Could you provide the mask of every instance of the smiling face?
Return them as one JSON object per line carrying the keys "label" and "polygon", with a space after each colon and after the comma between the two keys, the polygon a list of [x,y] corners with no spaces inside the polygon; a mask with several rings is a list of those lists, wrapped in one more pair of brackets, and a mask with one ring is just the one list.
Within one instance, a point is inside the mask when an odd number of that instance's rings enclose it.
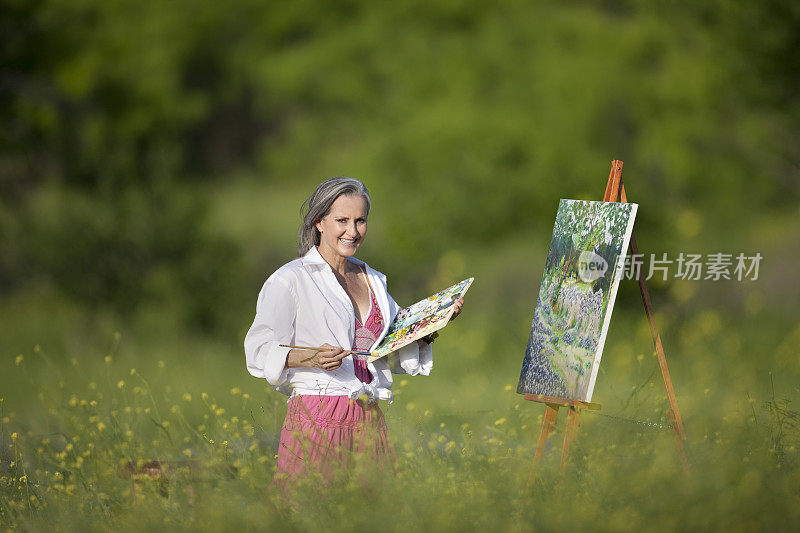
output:
{"label": "smiling face", "polygon": [[334,201],[328,214],[316,223],[316,228],[321,233],[319,249],[320,254],[327,259],[341,258],[345,259],[354,255],[363,242],[367,231],[367,202],[361,195],[341,195]]}

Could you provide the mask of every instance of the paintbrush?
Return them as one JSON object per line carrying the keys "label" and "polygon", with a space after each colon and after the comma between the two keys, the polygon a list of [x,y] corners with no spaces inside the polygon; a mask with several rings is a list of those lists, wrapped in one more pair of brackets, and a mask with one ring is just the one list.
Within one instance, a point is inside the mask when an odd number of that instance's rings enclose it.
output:
{"label": "paintbrush", "polygon": [[[314,351],[325,351],[329,350],[328,348],[318,347],[311,347],[301,346],[287,345],[281,344],[280,347],[286,347],[294,349]],[[370,356],[371,352],[367,351],[351,350],[342,350],[353,354],[365,356]]]}

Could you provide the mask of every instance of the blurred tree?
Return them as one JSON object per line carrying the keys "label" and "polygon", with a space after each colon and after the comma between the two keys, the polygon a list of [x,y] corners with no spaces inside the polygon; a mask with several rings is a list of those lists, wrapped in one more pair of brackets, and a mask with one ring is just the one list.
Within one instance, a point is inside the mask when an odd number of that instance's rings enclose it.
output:
{"label": "blurred tree", "polygon": [[[671,221],[686,205],[713,221],[718,232],[757,214],[759,205],[788,210],[799,197],[797,71],[798,8],[777,0],[748,4],[717,0],[705,3],[628,1],[570,2],[509,0],[464,2],[411,0],[386,5],[354,0],[338,2],[233,0],[225,4],[150,0],[1,0],[0,27],[4,44],[0,52],[0,238],[0,273],[5,291],[34,278],[49,278],[80,300],[131,302],[131,282],[164,271],[198,273],[216,262],[205,250],[221,246],[234,267],[237,247],[214,240],[202,226],[205,184],[254,175],[278,188],[298,180],[314,185],[325,177],[345,174],[363,178],[382,204],[387,245],[374,254],[388,272],[416,282],[431,276],[431,266],[444,252],[461,247],[492,249],[499,242],[551,224],[559,197],[599,198],[611,158],[625,159],[630,195],[642,206],[638,218],[641,240],[668,251],[680,243]],[[230,276],[211,276],[210,284],[231,280]],[[230,293],[221,284],[208,293]]]}

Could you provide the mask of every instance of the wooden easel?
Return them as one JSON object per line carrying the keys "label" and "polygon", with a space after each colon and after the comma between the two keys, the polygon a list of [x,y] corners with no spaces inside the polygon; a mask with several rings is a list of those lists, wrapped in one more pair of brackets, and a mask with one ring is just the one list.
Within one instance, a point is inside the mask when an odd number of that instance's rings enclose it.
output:
{"label": "wooden easel", "polygon": [[[601,405],[587,402],[529,394],[524,394],[526,400],[545,403],[546,407],[539,438],[528,482],[529,489],[535,480],[536,469],[540,463],[545,445],[555,426],[559,408],[563,406],[569,407],[567,423],[562,447],[561,466],[563,472],[571,443],[577,434],[580,409],[599,410]],[[686,437],[682,420],[678,406],[659,333],[655,320],[654,313],[643,269],[639,269],[638,282],[668,398],[669,404],[668,416],[673,430],[676,448],[683,467],[686,473],[691,474],[683,443]],[[602,201],[628,203],[622,179],[622,161],[614,159]],[[639,254],[634,232],[632,232],[629,244],[630,253],[634,256]]]}
{"label": "wooden easel", "polygon": [[529,474],[528,487],[532,486],[535,480],[536,469],[540,463],[546,442],[554,430],[558,413],[559,407],[568,407],[567,424],[562,447],[561,462],[561,468],[563,472],[571,443],[577,434],[579,422],[579,409],[598,410],[602,407],[599,404],[533,394],[523,394],[526,400],[545,403],[545,412],[538,442],[534,457],[534,464]]}

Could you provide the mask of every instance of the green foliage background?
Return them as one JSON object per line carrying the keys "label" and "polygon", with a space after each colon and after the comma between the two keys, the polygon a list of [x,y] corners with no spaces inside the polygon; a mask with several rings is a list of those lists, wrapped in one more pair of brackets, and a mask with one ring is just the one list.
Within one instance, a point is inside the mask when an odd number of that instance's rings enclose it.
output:
{"label": "green foliage background", "polygon": [[[361,256],[388,276],[394,298],[407,304],[470,274],[476,277],[463,317],[437,343],[437,370],[428,380],[411,380],[387,412],[399,446],[416,452],[418,433],[457,440],[447,427],[489,428],[485,438],[516,442],[500,470],[487,461],[507,449],[484,443],[464,447],[472,462],[448,462],[448,451],[422,445],[411,468],[430,476],[404,482],[443,491],[416,525],[459,527],[443,517],[458,513],[471,523],[518,529],[536,520],[544,527],[656,528],[670,508],[694,509],[683,516],[692,527],[786,526],[800,494],[795,451],[800,297],[800,210],[799,8],[792,2],[538,1],[337,2],[234,0],[224,3],[145,0],[3,0],[0,4],[0,340],[0,395],[3,399],[0,477],[20,479],[11,464],[10,435],[15,431],[33,443],[78,417],[85,440],[89,422],[68,412],[70,394],[89,395],[88,381],[107,374],[107,400],[130,366],[153,380],[152,401],[166,412],[178,391],[227,398],[231,389],[246,391],[261,408],[263,437],[252,453],[268,456],[282,415],[281,399],[245,373],[241,345],[261,283],[275,268],[294,257],[299,204],[326,176],[345,175],[361,178],[374,196],[369,235]],[[535,436],[537,405],[525,405],[505,386],[517,380],[558,198],[599,199],[612,158],[623,159],[627,195],[640,205],[635,231],[644,253],[761,253],[764,257],[757,282],[653,280],[649,283],[687,428],[689,456],[699,471],[687,492],[667,433],[629,435],[624,422],[584,423],[579,451],[561,490],[584,495],[579,513],[550,498],[558,467],[540,476],[537,504],[520,496]],[[621,284],[595,397],[608,414],[665,422],[659,378],[635,283]],[[65,501],[52,496],[49,514],[4,505],[0,519],[11,526],[47,527]],[[108,461],[181,457],[181,446],[154,448],[143,425],[137,446],[116,450]],[[113,511],[86,514],[87,523],[146,526],[119,495]],[[225,485],[257,511],[241,523],[254,528],[261,500],[246,499],[269,479],[269,461],[258,485]],[[675,500],[639,506],[631,491],[662,494],[662,483]],[[641,447],[629,455],[587,453],[631,442]],[[721,512],[704,515],[709,493],[722,494]],[[488,494],[499,512],[467,513]],[[5,502],[17,501],[15,480],[0,492]],[[184,519],[216,523],[188,505]],[[278,527],[292,519],[278,513],[268,522]],[[125,486],[110,482],[106,494],[123,494]],[[291,523],[301,530],[319,525],[302,519]],[[195,432],[203,407],[186,422]],[[36,444],[31,444],[30,472],[36,471]],[[460,483],[444,490],[448,472]],[[247,417],[235,402],[225,409]],[[86,479],[104,479],[100,466]],[[160,507],[155,522],[172,512]],[[104,363],[112,345],[114,366]],[[528,509],[514,515],[504,505]]]}

